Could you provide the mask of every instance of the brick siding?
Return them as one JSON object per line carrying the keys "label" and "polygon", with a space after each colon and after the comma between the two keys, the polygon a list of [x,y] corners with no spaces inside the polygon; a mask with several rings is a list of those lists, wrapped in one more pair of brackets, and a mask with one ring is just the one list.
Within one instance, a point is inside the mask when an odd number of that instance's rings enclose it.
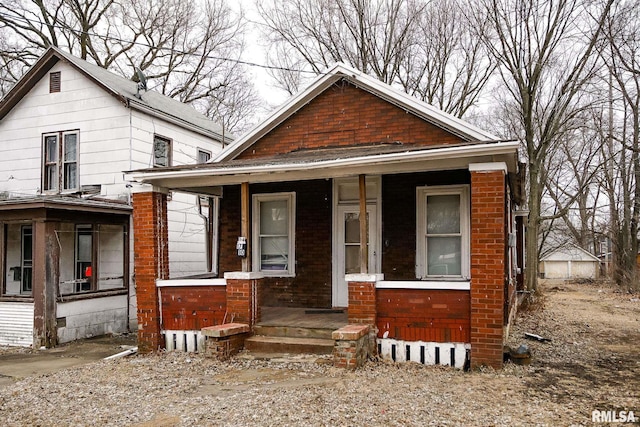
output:
{"label": "brick siding", "polygon": [[160,326],[166,330],[199,330],[204,327],[223,324],[226,307],[226,286],[191,286],[189,287],[163,287],[160,292],[161,296],[163,326]]}
{"label": "brick siding", "polygon": [[455,342],[468,343],[470,339],[470,291],[448,290],[385,289],[377,289],[377,316],[378,336],[382,337],[384,333],[388,331],[388,338],[411,341],[440,342]]}
{"label": "brick siding", "polygon": [[236,158],[245,159],[267,157],[303,149],[354,146],[379,143],[400,142],[411,145],[437,145],[459,143],[461,139],[427,122],[384,100],[341,80],[323,92],[285,121],[242,153]]}

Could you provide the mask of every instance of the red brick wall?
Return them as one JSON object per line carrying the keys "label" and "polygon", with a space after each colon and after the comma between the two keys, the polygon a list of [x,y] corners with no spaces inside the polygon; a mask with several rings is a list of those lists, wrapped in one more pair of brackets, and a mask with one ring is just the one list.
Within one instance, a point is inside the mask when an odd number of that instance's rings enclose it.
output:
{"label": "red brick wall", "polygon": [[407,144],[426,145],[435,145],[459,143],[461,139],[377,97],[346,82],[338,82],[332,86],[240,155],[238,159],[257,158],[295,151],[301,149],[347,146],[399,141]]}
{"label": "red brick wall", "polygon": [[137,299],[138,331],[138,343],[139,351],[143,353],[157,350],[165,345],[160,334],[160,317],[158,295],[155,283],[156,278],[165,279],[169,278],[167,217],[166,206],[166,195],[155,192],[133,193],[134,262],[135,266],[135,280]]}
{"label": "red brick wall", "polygon": [[506,244],[505,231],[505,179],[503,171],[492,171],[488,172],[471,172],[471,349],[471,367],[486,365],[498,368],[502,367],[503,349],[503,321],[505,274],[505,248]]}
{"label": "red brick wall", "polygon": [[226,309],[226,286],[192,286],[190,287],[162,287],[160,291],[161,296],[163,329],[168,330],[199,330],[204,327],[222,324]]}
{"label": "red brick wall", "polygon": [[450,171],[410,174],[386,175],[382,177],[382,218],[383,222],[382,239],[382,272],[386,280],[415,280],[416,248],[416,187],[428,185],[449,185],[470,184],[470,178],[469,173],[466,169],[456,171]]}
{"label": "red brick wall", "polygon": [[375,282],[348,282],[348,318],[349,324],[357,324],[376,325],[376,286]]}
{"label": "red brick wall", "polygon": [[386,289],[377,289],[377,318],[378,336],[382,337],[385,332],[389,331],[388,338],[412,341],[441,342],[459,342],[468,343],[470,339],[470,295],[469,291],[447,290]]}
{"label": "red brick wall", "polygon": [[[250,185],[250,195],[261,193],[296,192],[296,277],[288,278],[265,277],[262,281],[261,297],[265,306],[309,307],[326,308],[331,307],[331,274],[332,182],[327,180]],[[241,260],[236,256],[235,245],[240,232],[240,186],[225,187],[221,207],[220,234],[220,274],[241,270]]]}

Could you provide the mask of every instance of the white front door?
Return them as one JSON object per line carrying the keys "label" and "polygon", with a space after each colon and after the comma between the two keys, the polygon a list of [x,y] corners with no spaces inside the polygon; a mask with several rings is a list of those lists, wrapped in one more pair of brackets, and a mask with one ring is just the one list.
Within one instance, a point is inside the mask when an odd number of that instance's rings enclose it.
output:
{"label": "white front door", "polygon": [[[345,278],[345,274],[360,274],[360,230],[359,205],[341,205],[337,207],[336,239],[335,246],[336,250],[333,277],[333,307],[348,307],[348,288]],[[378,265],[377,210],[375,205],[367,205],[368,229],[368,261],[370,274],[377,273],[379,269]]]}

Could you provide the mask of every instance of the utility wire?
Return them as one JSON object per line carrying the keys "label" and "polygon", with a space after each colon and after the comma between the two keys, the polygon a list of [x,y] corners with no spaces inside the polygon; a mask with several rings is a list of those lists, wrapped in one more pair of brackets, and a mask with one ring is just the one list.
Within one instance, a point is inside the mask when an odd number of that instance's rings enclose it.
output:
{"label": "utility wire", "polygon": [[[127,40],[113,36],[109,36],[91,32],[76,30],[68,26],[57,24],[48,24],[40,20],[32,18],[27,18],[23,16],[13,16],[0,12],[0,18],[16,21],[22,21],[28,24],[39,24],[51,28],[56,28],[62,30],[69,31],[77,35],[87,35],[99,38],[106,41],[111,41],[136,45],[144,47],[173,52],[179,54],[196,56],[196,53],[182,51],[174,48],[161,46],[159,47],[147,43]],[[203,56],[208,59],[230,62],[248,66],[271,70],[275,70],[295,72],[317,75],[322,74],[309,70],[267,65],[239,59],[210,55]]]}

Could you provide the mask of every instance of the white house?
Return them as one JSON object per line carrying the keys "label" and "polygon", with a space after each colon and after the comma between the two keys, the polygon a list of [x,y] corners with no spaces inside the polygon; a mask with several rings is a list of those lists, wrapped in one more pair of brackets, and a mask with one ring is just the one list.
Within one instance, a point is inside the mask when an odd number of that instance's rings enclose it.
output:
{"label": "white house", "polygon": [[585,250],[575,245],[569,245],[557,249],[542,258],[540,261],[539,271],[544,278],[555,279],[596,279],[599,274],[600,259]]}
{"label": "white house", "polygon": [[[124,182],[122,170],[205,162],[223,148],[226,139],[221,127],[188,106],[151,90],[147,91],[136,83],[52,47],[48,49],[0,102],[0,345],[48,346],[90,336],[123,332],[136,327],[136,290],[133,270],[131,193],[137,189]],[[215,266],[215,199],[173,192],[167,205],[171,277],[213,272]]]}

